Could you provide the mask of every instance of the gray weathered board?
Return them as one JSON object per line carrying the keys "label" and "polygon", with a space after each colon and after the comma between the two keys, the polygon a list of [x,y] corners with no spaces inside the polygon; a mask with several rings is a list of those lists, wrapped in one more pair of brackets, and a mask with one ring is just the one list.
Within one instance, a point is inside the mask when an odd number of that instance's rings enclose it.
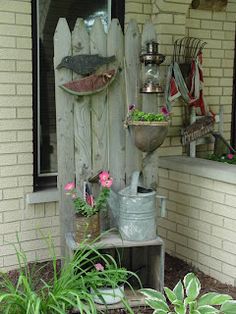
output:
{"label": "gray weathered board", "polygon": [[[54,54],[57,125],[58,157],[58,185],[60,192],[60,210],[62,239],[66,232],[72,231],[72,205],[64,195],[63,187],[69,181],[75,180],[78,187],[82,188],[82,183],[102,169],[109,170],[114,180],[113,190],[118,191],[130,183],[131,174],[135,170],[143,171],[145,180],[147,186],[155,185],[157,169],[157,152],[144,159],[145,155],[136,148],[133,144],[128,130],[123,127],[129,104],[135,103],[137,107],[150,111],[157,112],[159,99],[152,95],[141,95],[139,91],[140,87],[141,65],[139,61],[139,55],[147,40],[156,38],[154,26],[150,23],[145,24],[142,35],[135,20],[130,21],[124,37],[118,20],[113,19],[106,34],[100,20],[96,20],[90,32],[88,32],[82,19],[77,19],[74,29],[71,34],[66,19],[60,18],[54,35]],[[79,76],[66,69],[57,70],[56,67],[64,56],[74,54],[89,54],[98,53],[103,56],[116,55],[116,61],[97,71],[101,71],[107,68],[120,67],[115,81],[105,91],[91,96],[76,97],[68,94],[58,86]]]}

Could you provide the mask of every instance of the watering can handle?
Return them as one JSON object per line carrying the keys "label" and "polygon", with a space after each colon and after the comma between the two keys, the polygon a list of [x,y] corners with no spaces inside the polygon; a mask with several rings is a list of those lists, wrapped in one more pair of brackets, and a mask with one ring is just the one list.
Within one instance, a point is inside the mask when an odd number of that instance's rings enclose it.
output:
{"label": "watering can handle", "polygon": [[162,196],[157,194],[156,197],[156,198],[160,199],[160,203],[161,217],[165,217],[166,215],[166,198],[167,200],[166,196]]}
{"label": "watering can handle", "polygon": [[135,171],[132,173],[131,184],[130,189],[131,195],[137,195],[137,192],[139,180],[141,176],[141,173],[139,171]]}

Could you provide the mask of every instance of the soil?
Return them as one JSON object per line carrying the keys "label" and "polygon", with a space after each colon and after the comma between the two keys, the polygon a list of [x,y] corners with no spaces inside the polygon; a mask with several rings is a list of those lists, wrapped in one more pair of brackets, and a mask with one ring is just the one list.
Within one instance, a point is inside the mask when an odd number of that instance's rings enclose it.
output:
{"label": "soil", "polygon": [[[185,275],[190,272],[194,272],[200,280],[202,288],[201,290],[201,294],[204,294],[208,292],[215,292],[227,294],[231,295],[233,299],[236,299],[236,287],[226,284],[221,283],[217,280],[207,275],[195,268],[190,265],[179,259],[166,254],[165,259],[165,286],[173,289],[174,287],[180,279],[182,280]],[[38,263],[30,264],[29,267],[35,274],[35,285],[39,290],[40,286],[40,282],[39,279],[41,278],[46,281],[52,279],[53,270],[52,263]],[[134,311],[138,314],[152,313],[152,310],[145,308],[139,308]],[[10,271],[9,275],[12,281],[16,283],[18,276],[18,271]],[[123,314],[127,313],[123,310],[114,310],[109,312],[111,314]],[[60,262],[58,260],[57,267],[59,271],[60,266]]]}

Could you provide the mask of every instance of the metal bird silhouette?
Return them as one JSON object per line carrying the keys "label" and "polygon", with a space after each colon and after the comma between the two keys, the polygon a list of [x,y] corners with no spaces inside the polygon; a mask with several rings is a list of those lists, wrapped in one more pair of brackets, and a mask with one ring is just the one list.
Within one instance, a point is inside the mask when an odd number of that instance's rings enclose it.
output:
{"label": "metal bird silhouette", "polygon": [[115,61],[115,56],[105,57],[99,56],[98,54],[90,55],[80,54],[82,55],[68,56],[64,57],[60,63],[57,67],[57,69],[60,69],[64,67],[70,69],[78,74],[82,75],[86,75],[90,74],[94,72],[101,66]]}

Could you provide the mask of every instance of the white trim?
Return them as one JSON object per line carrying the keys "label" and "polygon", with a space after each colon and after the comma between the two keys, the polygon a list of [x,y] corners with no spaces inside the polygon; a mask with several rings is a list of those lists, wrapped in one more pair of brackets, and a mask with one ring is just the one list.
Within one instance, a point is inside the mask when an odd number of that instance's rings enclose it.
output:
{"label": "white trim", "polygon": [[189,157],[181,156],[171,156],[167,157],[159,157],[159,167],[162,168],[171,170],[203,177],[232,184],[236,184],[236,166],[231,164],[223,163],[215,161],[205,159]]}

